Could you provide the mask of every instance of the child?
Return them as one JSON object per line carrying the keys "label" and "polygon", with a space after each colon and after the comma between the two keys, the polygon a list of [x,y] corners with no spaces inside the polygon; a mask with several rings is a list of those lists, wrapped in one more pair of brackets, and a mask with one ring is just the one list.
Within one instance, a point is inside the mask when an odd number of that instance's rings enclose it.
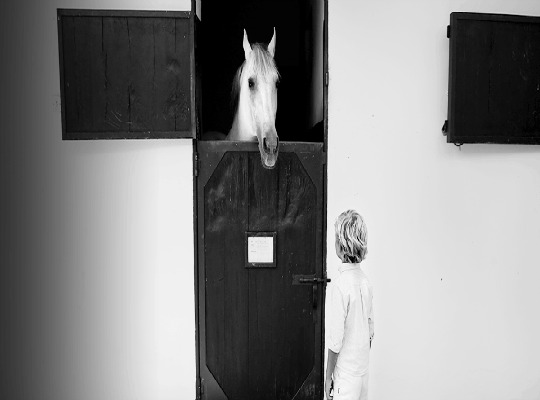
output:
{"label": "child", "polygon": [[367,229],[361,216],[355,210],[348,210],[339,215],[335,223],[335,246],[337,255],[343,263],[339,266],[339,277],[335,280],[329,300],[329,321],[327,325],[329,344],[325,387],[327,399],[332,400],[367,400],[369,354],[372,340],[374,335],[374,325],[372,303],[372,287],[359,265],[365,257],[367,252]]}

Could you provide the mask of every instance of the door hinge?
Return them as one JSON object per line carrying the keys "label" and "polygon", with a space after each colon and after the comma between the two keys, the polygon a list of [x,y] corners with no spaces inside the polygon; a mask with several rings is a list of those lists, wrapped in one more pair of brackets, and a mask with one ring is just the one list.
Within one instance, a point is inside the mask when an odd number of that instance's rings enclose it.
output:
{"label": "door hinge", "polygon": [[443,125],[441,129],[442,132],[444,136],[446,136],[448,132],[448,120],[445,120]]}
{"label": "door hinge", "polygon": [[200,396],[199,397],[200,399],[204,399],[204,381],[203,379],[199,377],[198,384],[198,391]]}
{"label": "door hinge", "polygon": [[448,25],[447,28],[447,38],[450,38],[451,36],[451,25]]}
{"label": "door hinge", "polygon": [[325,83],[325,87],[326,85],[328,88],[329,84],[329,72],[327,71],[326,70],[324,79]]}
{"label": "door hinge", "polygon": [[199,173],[199,156],[197,152],[194,152],[193,158],[194,170],[194,176],[197,177],[198,177]]}

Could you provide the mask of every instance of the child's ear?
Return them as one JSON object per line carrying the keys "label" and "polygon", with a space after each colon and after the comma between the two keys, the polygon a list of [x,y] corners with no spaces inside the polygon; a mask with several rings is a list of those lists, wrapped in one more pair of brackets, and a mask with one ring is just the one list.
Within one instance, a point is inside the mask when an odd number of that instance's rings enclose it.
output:
{"label": "child's ear", "polygon": [[340,244],[338,239],[336,237],[335,244],[335,248],[336,254],[341,261],[343,262],[343,257],[344,253],[342,248]]}

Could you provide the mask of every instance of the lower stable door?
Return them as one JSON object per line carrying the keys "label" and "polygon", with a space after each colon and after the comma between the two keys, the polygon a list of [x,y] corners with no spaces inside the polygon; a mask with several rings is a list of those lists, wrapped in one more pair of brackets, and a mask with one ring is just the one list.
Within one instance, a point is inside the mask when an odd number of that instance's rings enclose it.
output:
{"label": "lower stable door", "polygon": [[322,399],[324,289],[323,260],[324,155],[321,144],[281,143],[278,161],[274,169],[263,169],[256,143],[220,142],[198,142],[197,149],[199,163],[197,181],[198,317],[199,397],[203,399],[257,400]]}

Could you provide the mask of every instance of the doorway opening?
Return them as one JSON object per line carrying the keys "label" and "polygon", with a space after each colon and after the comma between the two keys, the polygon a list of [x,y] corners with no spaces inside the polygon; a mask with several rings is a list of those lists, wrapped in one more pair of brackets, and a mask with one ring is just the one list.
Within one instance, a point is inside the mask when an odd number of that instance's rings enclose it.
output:
{"label": "doorway opening", "polygon": [[[196,169],[194,210],[195,214],[197,318],[197,398],[210,400],[243,399],[292,400],[323,399],[324,327],[324,306],[326,275],[326,170],[327,63],[326,32],[327,0],[206,0],[193,3],[198,15],[196,50],[197,58],[198,138],[194,142]],[[233,79],[244,59],[243,38],[245,29],[250,43],[268,44],[276,28],[275,61],[280,75],[276,124],[279,141],[279,158],[274,169],[266,169],[262,166],[256,143],[202,139],[206,132],[229,133],[235,112],[230,98]]]}
{"label": "doorway opening", "polygon": [[233,2],[218,0],[204,0],[200,6],[201,21],[198,42],[198,66],[201,73],[202,87],[202,107],[201,132],[215,131],[227,134],[232,124],[234,110],[231,104],[231,89],[234,75],[244,60],[244,53],[242,45],[244,28],[251,43],[269,43],[276,28],[276,49],[274,58],[281,77],[278,92],[278,104],[276,120],[276,128],[280,141],[313,142],[324,142],[324,86],[325,82],[324,59],[324,18],[325,8],[324,1],[318,0],[237,0]]}

